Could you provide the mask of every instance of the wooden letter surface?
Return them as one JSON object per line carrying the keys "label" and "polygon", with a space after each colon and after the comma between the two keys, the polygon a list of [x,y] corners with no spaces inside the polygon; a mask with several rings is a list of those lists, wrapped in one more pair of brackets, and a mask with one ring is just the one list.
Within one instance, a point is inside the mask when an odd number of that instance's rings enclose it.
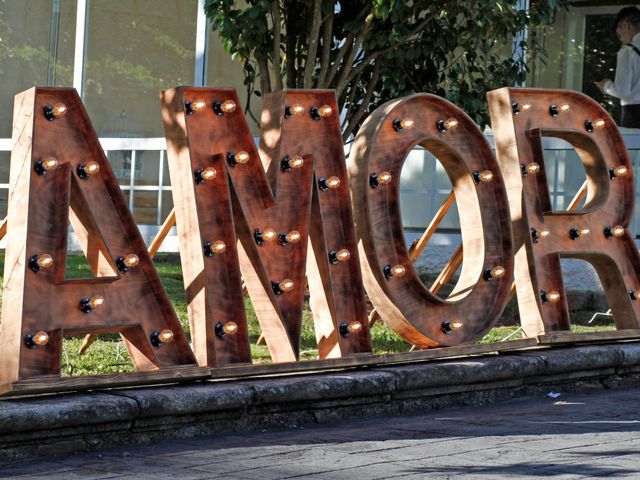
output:
{"label": "wooden letter surface", "polygon": [[[521,321],[527,337],[570,328],[568,308],[561,274],[560,257],[583,259],[592,264],[599,276],[618,329],[638,329],[640,277],[640,259],[635,241],[627,229],[632,214],[634,198],[632,167],[622,138],[614,122],[602,107],[585,95],[572,91],[505,88],[488,93],[490,112],[498,159],[507,182],[515,244],[515,276]],[[587,177],[587,200],[582,210],[574,212],[552,212],[544,164],[542,137],[557,137],[570,143],[581,158]],[[538,173],[527,173],[531,165],[540,167]]]}
{"label": "wooden letter surface", "polygon": [[[349,160],[349,172],[365,286],[370,299],[387,324],[409,342],[422,347],[460,344],[473,341],[488,331],[504,309],[509,295],[513,270],[512,243],[507,198],[500,170],[486,140],[474,122],[456,106],[436,95],[418,94],[382,105],[369,117],[357,135]],[[464,261],[457,285],[446,301],[439,299],[425,288],[413,269],[408,254],[402,226],[399,197],[399,179],[405,157],[418,144],[432,152],[440,161],[450,178],[457,202],[463,240]],[[406,274],[388,276],[388,269],[397,265],[403,267]],[[491,277],[488,273],[497,266],[503,266],[502,276]],[[389,173],[386,185],[376,181],[383,172]],[[399,123],[403,120],[413,120],[413,127],[408,129]]]}
{"label": "wooden letter surface", "polygon": [[[345,164],[334,92],[290,90],[266,96],[261,128],[261,152],[257,150],[234,90],[179,87],[162,93],[163,111],[183,268],[196,355],[200,363],[212,366],[239,361],[250,361],[240,283],[241,271],[273,360],[277,362],[294,361],[298,358],[307,256],[309,252],[309,285],[320,358],[369,352],[371,348],[349,198]],[[206,257],[202,245],[222,238],[226,246],[224,254]],[[214,325],[238,322],[238,335],[219,337]],[[210,167],[216,169],[215,177],[202,182],[200,171]],[[335,262],[335,253],[345,248],[351,256],[343,262]],[[360,330],[340,335],[340,328],[358,323]],[[291,279],[290,290],[279,291],[279,283]],[[232,110],[222,108],[229,100],[237,107]],[[286,235],[292,232],[300,234],[288,241]],[[308,253],[307,240],[310,234],[312,246]]]}
{"label": "wooden letter surface", "polygon": [[[59,375],[63,334],[120,332],[138,370],[153,370],[164,367],[195,364],[195,359],[165,292],[79,97],[74,89],[34,88],[17,95],[15,103],[8,215],[8,233],[5,259],[4,290],[0,331],[0,383],[6,385],[20,380],[42,376]],[[86,279],[65,279],[68,223],[72,221],[95,277]],[[104,297],[104,303],[92,311],[81,311],[81,302],[97,295]],[[120,257],[136,254],[140,262],[123,273],[118,266]],[[46,254],[52,256],[53,264],[34,272],[34,258]],[[47,108],[58,104],[65,104],[66,115],[47,120]],[[44,331],[48,336],[48,343],[34,346],[28,336]],[[41,161],[56,157],[59,165],[42,174]],[[173,332],[173,341],[164,343],[155,341],[160,333],[167,330]],[[95,161],[100,169],[86,176],[82,166]]]}

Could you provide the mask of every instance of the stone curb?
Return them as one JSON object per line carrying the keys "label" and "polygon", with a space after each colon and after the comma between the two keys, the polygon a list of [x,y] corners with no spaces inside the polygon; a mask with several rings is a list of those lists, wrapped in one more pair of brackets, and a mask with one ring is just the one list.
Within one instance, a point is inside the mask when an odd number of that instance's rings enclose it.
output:
{"label": "stone curb", "polygon": [[533,350],[478,357],[316,374],[234,381],[209,381],[180,385],[121,389],[88,394],[75,394],[0,401],[0,460],[43,455],[61,454],[132,443],[145,443],[163,439],[296,426],[337,421],[348,418],[416,413],[456,405],[476,405],[519,396],[545,394],[551,390],[560,391],[640,385],[640,342]]}

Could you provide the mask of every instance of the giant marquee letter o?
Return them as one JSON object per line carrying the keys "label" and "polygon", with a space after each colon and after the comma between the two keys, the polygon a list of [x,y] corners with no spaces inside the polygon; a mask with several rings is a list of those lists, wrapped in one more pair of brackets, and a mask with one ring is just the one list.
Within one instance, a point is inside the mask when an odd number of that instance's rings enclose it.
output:
{"label": "giant marquee letter o", "polygon": [[[372,302],[386,323],[407,341],[421,347],[464,344],[481,337],[499,317],[509,299],[513,270],[512,238],[507,196],[501,173],[488,143],[474,122],[455,105],[437,96],[426,94],[418,94],[383,104],[368,119],[359,131],[349,158],[349,171],[365,287]],[[456,287],[446,300],[441,300],[425,288],[411,265],[403,233],[399,197],[399,179],[405,157],[418,144],[437,156],[450,178],[457,202],[463,240],[464,261],[461,274]],[[504,274],[497,279],[487,274],[496,266],[504,267]],[[406,273],[401,277],[389,269],[397,265],[404,267]],[[405,119],[414,121],[412,129],[400,123]],[[454,322],[462,322],[463,328],[450,330]],[[388,175],[380,176],[381,172],[390,172],[391,180]]]}

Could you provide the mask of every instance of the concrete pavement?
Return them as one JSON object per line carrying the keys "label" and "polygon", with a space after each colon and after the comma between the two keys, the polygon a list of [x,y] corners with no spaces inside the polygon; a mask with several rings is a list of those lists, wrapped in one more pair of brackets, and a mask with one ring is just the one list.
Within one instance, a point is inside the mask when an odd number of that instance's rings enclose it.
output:
{"label": "concrete pavement", "polygon": [[153,445],[118,448],[78,455],[0,464],[0,479],[161,479],[184,480],[209,479],[247,480],[296,479],[343,480],[376,479],[523,479],[547,477],[557,480],[609,477],[624,479],[640,479],[640,389],[599,389],[580,393],[565,393],[554,399],[544,395],[516,399],[478,407],[451,408],[419,415],[347,421],[335,424],[257,433],[167,441]]}

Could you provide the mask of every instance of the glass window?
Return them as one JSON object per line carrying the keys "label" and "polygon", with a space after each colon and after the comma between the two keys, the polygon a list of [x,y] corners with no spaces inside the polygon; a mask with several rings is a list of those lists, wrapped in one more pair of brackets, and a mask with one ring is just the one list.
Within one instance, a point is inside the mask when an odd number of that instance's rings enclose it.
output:
{"label": "glass window", "polygon": [[0,0],[0,86],[0,111],[6,112],[5,121],[0,122],[0,138],[11,138],[12,114],[15,94],[35,86],[72,86],[75,36],[76,0],[32,0],[26,1]]}
{"label": "glass window", "polygon": [[95,128],[100,137],[163,137],[164,133],[160,109],[159,94],[161,90],[182,85],[192,85],[194,80],[197,0],[91,0],[88,5],[85,63],[83,82],[84,101]]}

